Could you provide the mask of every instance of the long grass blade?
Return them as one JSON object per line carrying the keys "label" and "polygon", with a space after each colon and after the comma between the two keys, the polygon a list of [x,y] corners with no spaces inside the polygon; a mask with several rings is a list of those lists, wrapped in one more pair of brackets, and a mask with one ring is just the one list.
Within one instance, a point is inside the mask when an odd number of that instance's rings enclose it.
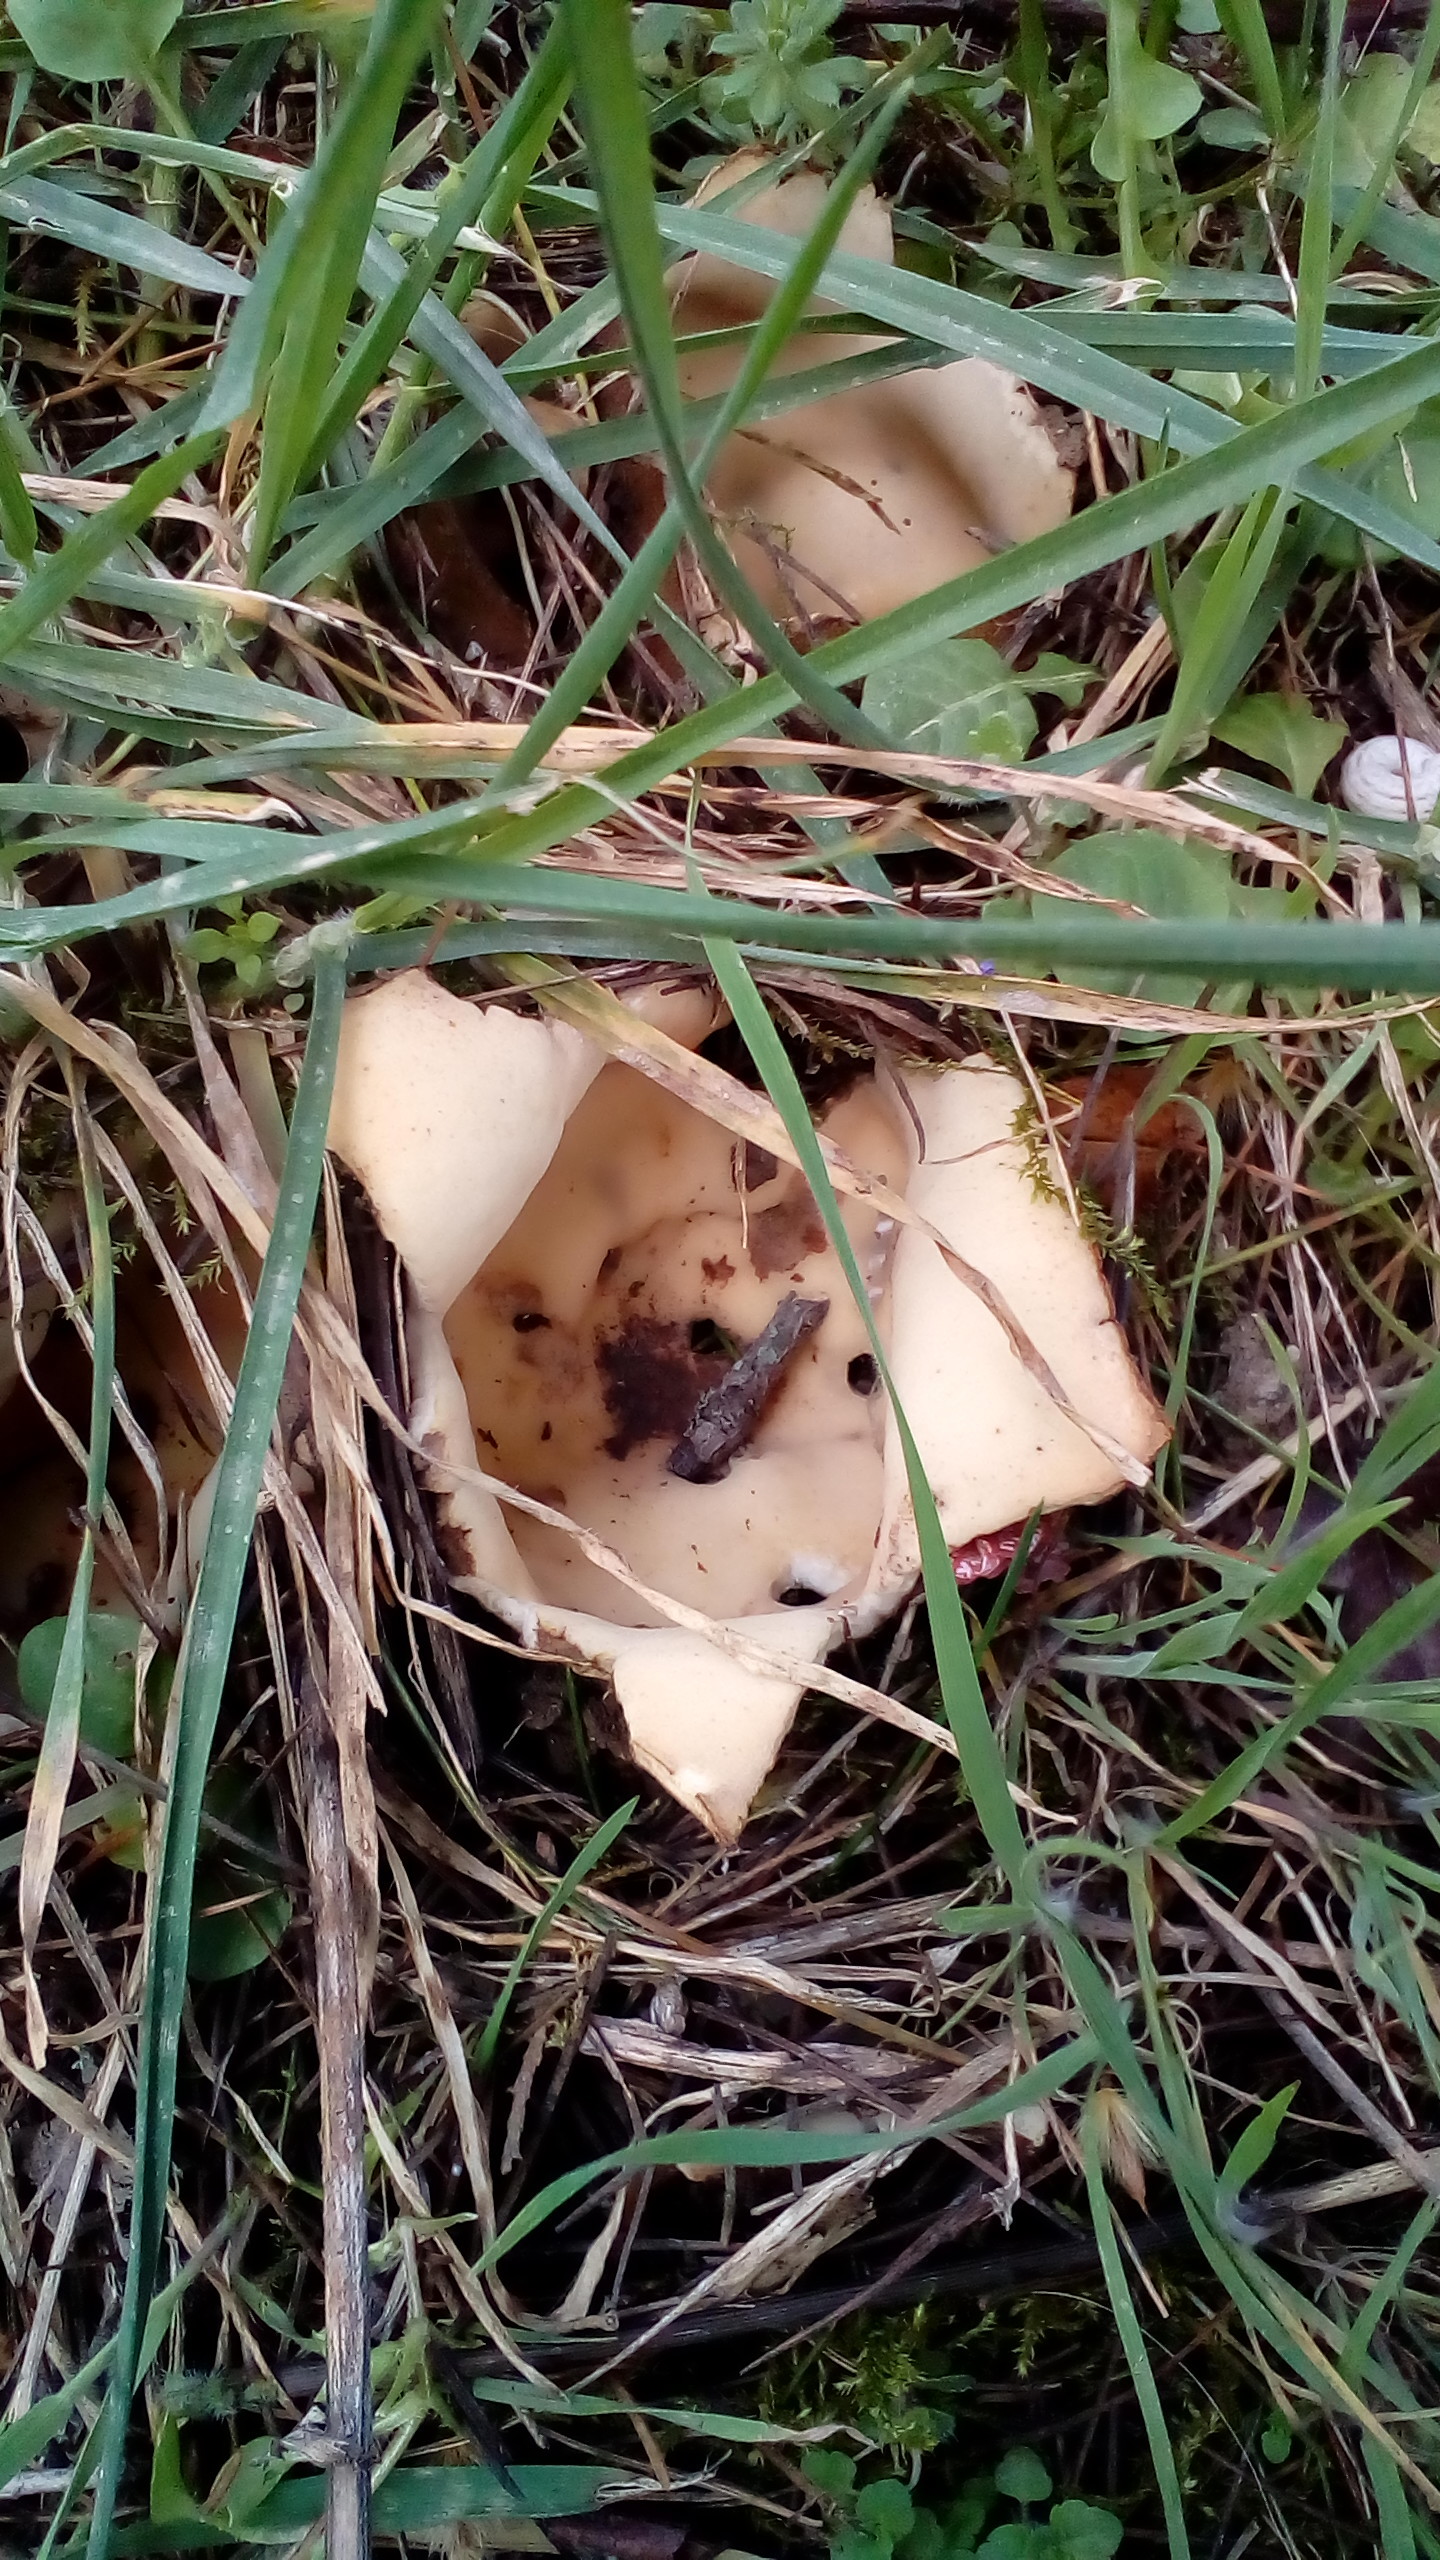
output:
{"label": "long grass blade", "polygon": [[102,2445],[87,2545],[88,2560],[107,2560],[122,2471],[127,2425],[159,2250],[169,2175],[178,2054],[200,1812],[279,1392],[287,1359],[319,1191],[346,978],[342,940],[317,950],[312,1013],[270,1242],[261,1273],[237,1384],[232,1417],[217,1475],[210,1523],[170,1705],[166,1752],[169,1786],[148,1910],[147,1965],[139,2044],[135,2142],[136,2164],[124,2301],[104,2411]]}

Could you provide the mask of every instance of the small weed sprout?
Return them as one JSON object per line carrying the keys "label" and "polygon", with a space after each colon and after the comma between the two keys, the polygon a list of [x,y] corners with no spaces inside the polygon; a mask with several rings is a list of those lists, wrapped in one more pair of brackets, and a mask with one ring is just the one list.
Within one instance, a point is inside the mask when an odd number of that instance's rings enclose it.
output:
{"label": "small weed sprout", "polygon": [[832,50],[828,31],[839,12],[840,0],[733,0],[729,30],[713,37],[711,51],[728,60],[728,69],[711,75],[704,85],[704,102],[714,122],[730,134],[790,143],[815,135],[834,118],[845,96],[862,91],[874,77],[874,65]]}
{"label": "small weed sprout", "polygon": [[[858,2485],[856,2462],[829,2447],[807,2453],[802,2468],[828,2509],[830,2560],[1110,2560],[1124,2538],[1122,2521],[1110,2511],[1079,2500],[1051,2501],[1054,2482],[1035,2451],[1021,2446],[1006,2453],[992,2474],[976,2476],[937,2509],[918,2502],[907,2484],[891,2474]],[[989,2524],[1000,2500],[1019,2506],[1021,2515]]]}

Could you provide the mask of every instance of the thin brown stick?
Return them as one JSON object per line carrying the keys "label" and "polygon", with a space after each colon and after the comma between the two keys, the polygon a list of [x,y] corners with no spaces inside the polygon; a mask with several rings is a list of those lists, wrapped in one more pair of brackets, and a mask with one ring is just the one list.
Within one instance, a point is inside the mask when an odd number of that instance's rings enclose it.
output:
{"label": "thin brown stick", "polygon": [[370,2549],[370,2474],[374,2456],[369,2343],[363,2031],[358,1954],[358,1921],[344,1824],[339,1755],[322,1702],[307,1680],[297,1746],[302,1774],[313,1913],[317,2044],[319,2053],[323,2178],[323,2248],[326,2312],[327,2473],[326,2560],[368,2560]]}

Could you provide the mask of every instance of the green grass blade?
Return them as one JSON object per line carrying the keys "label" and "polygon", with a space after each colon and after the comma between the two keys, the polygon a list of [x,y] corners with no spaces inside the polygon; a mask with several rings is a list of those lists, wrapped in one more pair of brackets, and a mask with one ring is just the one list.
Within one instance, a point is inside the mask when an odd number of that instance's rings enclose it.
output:
{"label": "green grass blade", "polygon": [[301,477],[312,476],[385,371],[463,229],[479,221],[487,231],[500,229],[507,223],[565,103],[569,72],[557,25],[551,25],[519,88],[508,100],[462,168],[451,172],[435,194],[433,226],[384,300],[380,302],[337,366]]}
{"label": "green grass blade", "polygon": [[[79,1077],[68,1075],[86,1216],[90,1263],[91,1386],[84,1523],[60,1654],[33,1781],[20,1870],[19,1906],[28,2009],[39,1992],[31,1988],[35,1949],[51,1881],[80,1734],[87,1627],[93,1586],[96,1532],[105,1507],[115,1383],[115,1281],[109,1217]],[[43,2057],[38,2046],[32,2046],[37,2065]]]}
{"label": "green grass blade", "polygon": [[1260,113],[1272,141],[1278,142],[1284,134],[1287,120],[1284,99],[1272,41],[1261,0],[1216,0],[1217,13],[1228,36],[1248,65]]}
{"label": "green grass blade", "polygon": [[[711,462],[732,430],[752,416],[772,365],[791,336],[856,194],[871,172],[893,118],[880,118],[832,185],[815,226],[760,319],[730,391],[708,407],[708,426],[690,476],[690,463],[683,450],[686,410],[678,401],[676,412],[687,489],[702,488]],[[550,746],[585,707],[643,614],[649,610],[690,519],[672,473],[671,492],[663,515],[622,580],[610,596],[528,728],[524,741],[496,777],[496,795],[527,777]]]}
{"label": "green grass blade", "polygon": [[[766,954],[802,951],[834,964],[853,957],[948,962],[967,957],[1034,974],[1119,970],[1131,978],[1166,969],[1223,985],[1235,980],[1427,994],[1440,992],[1440,924],[1257,923],[1252,921],[1141,923],[1045,898],[1032,919],[929,919],[897,910],[860,916],[818,915],[724,900],[479,855],[467,849],[484,827],[464,804],[409,821],[327,837],[244,842],[233,856],[89,905],[0,911],[0,957],[22,958],[197,905],[330,876],[448,902],[473,903],[507,916],[610,926],[618,937],[651,929],[693,946],[720,935]],[[104,832],[117,847],[140,849],[156,831],[113,827]],[[490,840],[509,839],[518,822],[501,818]],[[215,830],[232,841],[260,830]],[[597,794],[602,817],[615,806]]]}
{"label": "green grass blade", "polygon": [[918,1446],[897,1395],[865,1281],[846,1229],[816,1131],[788,1056],[740,954],[731,942],[714,939],[706,943],[706,956],[765,1087],[782,1118],[866,1327],[901,1439],[920,1546],[927,1606],[944,1704],[957,1747],[961,1771],[991,1851],[1017,1903],[1028,1903],[1028,1855],[999,1745],[975,1665],[964,1610],[943,1529]]}
{"label": "green grass blade", "polygon": [[1106,2186],[1092,2106],[1086,2106],[1081,2119],[1082,2156],[1093,2225],[1107,2291],[1142,2418],[1164,2512],[1171,2560],[1189,2560],[1190,2544],[1184,2516],[1184,2501],[1160,2394],[1140,2320],[1137,2315],[1116,2236],[1114,2216]]}
{"label": "green grass blade", "polygon": [[1297,274],[1296,340],[1294,398],[1308,398],[1320,379],[1326,311],[1331,274],[1333,161],[1340,106],[1340,55],[1344,26],[1343,0],[1327,0],[1325,62],[1319,110],[1311,146]]}
{"label": "green grass blade", "polygon": [[632,1798],[597,1827],[555,1886],[525,1934],[497,1994],[475,2049],[475,2070],[482,2079],[492,2064],[508,2011],[530,1960],[547,1936],[556,1918],[570,1903],[587,1875],[601,1862],[634,1815],[639,1799]]}
{"label": "green grass blade", "polygon": [[216,400],[239,400],[231,416],[253,405],[256,372],[270,371],[260,474],[250,538],[252,580],[268,559],[279,519],[297,484],[330,383],[339,339],[353,293],[400,107],[437,13],[439,0],[378,0],[364,59],[315,161],[261,266],[267,269],[263,327],[234,370],[240,379],[225,385],[240,332],[222,360]]}
{"label": "green grass blade", "polygon": [[782,2170],[884,2156],[914,2148],[917,2143],[1000,2122],[1020,2108],[1054,2095],[1096,2064],[1097,2046],[1088,2034],[1060,2046],[996,2090],[961,2109],[918,2126],[904,2124],[878,2132],[793,2130],[741,2125],[714,2131],[649,2137],[562,2173],[526,2202],[475,2262],[477,2274],[497,2263],[568,2204],[602,2179],[632,2176],[645,2168],[666,2166],[751,2167]]}
{"label": "green grass blade", "polygon": [[169,2174],[181,2014],[185,1993],[193,1880],[201,1808],[276,1407],[292,1335],[321,1178],[346,976],[343,944],[337,935],[317,953],[313,1008],[270,1242],[260,1277],[215,1488],[212,1514],[169,1709],[170,1784],[148,1914],[148,1957],[139,2040],[135,2177],[123,2311],[103,2418],[102,2449],[87,2547],[89,2560],[106,2560],[123,2465],[127,2426],[161,2239]]}
{"label": "green grass blade", "polygon": [[43,236],[57,237],[104,260],[112,261],[204,294],[232,298],[246,295],[249,280],[218,260],[159,227],[63,185],[33,179],[0,182],[0,217]]}
{"label": "green grass blade", "polygon": [[1432,0],[1423,32],[1412,63],[1410,77],[1388,133],[1376,148],[1373,174],[1347,215],[1330,260],[1332,276],[1340,276],[1380,205],[1393,175],[1396,155],[1432,78],[1440,51],[1440,0]]}
{"label": "green grass blade", "polygon": [[7,661],[55,617],[113,552],[134,535],[193,472],[215,452],[218,438],[209,435],[195,438],[145,468],[125,494],[70,534],[57,551],[43,556],[18,593],[0,609],[0,663]]}

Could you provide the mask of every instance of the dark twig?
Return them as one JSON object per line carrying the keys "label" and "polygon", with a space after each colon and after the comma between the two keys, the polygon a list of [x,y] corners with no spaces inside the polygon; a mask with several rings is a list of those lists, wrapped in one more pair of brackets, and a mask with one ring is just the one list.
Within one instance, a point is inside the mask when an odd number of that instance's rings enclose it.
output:
{"label": "dark twig", "polygon": [[747,1445],[792,1359],[828,1314],[829,1299],[807,1300],[792,1292],[783,1299],[765,1328],[716,1383],[701,1396],[692,1419],[666,1461],[670,1473],[693,1483],[710,1483],[723,1478],[735,1456]]}

